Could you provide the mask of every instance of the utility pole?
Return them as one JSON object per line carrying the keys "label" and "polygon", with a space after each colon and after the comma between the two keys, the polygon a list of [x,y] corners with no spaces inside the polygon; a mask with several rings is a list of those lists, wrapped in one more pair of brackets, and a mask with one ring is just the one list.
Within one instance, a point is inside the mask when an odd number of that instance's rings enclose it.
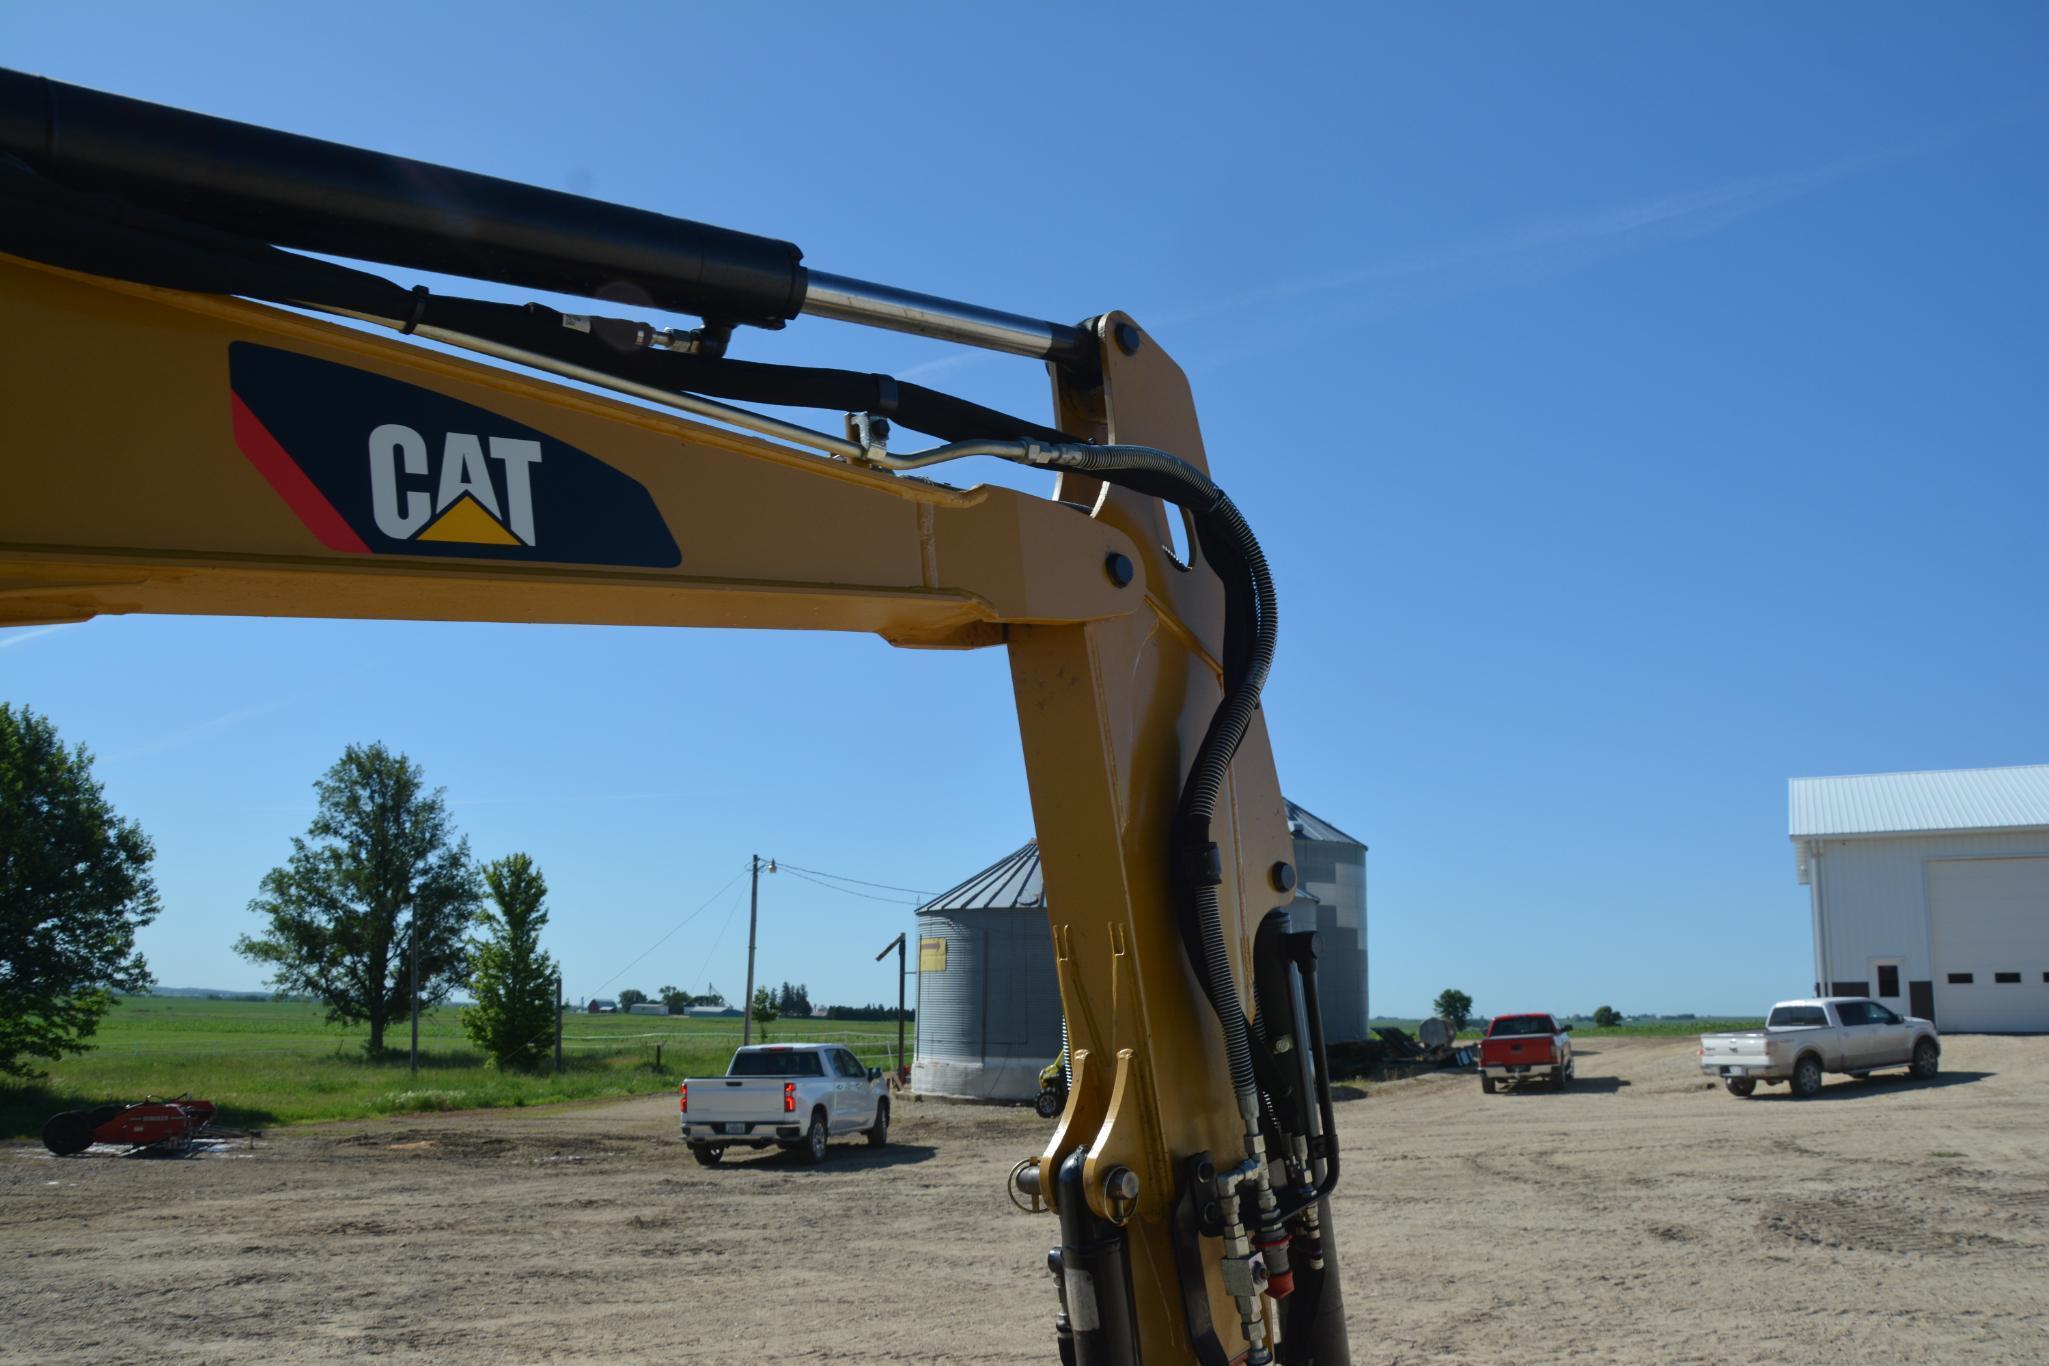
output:
{"label": "utility pole", "polygon": [[564,993],[562,975],[558,969],[557,978],[557,1008],[554,1035],[554,1073],[560,1075],[563,1069],[563,1032],[566,997]]}
{"label": "utility pole", "polygon": [[899,996],[897,1020],[897,1045],[895,1066],[900,1072],[903,1067],[905,1036],[906,933],[900,933],[877,954],[875,961],[880,962],[893,949],[897,952],[899,963]]}
{"label": "utility pole", "polygon": [[743,1048],[751,1042],[751,1038],[757,933],[759,877],[764,868],[771,873],[777,871],[773,859],[765,861],[757,854],[751,856],[750,919],[745,996],[743,1000]]}
{"label": "utility pole", "polygon": [[411,1013],[411,1036],[410,1069],[412,1075],[417,1076],[419,1053],[419,906],[415,900],[410,920],[409,943]]}

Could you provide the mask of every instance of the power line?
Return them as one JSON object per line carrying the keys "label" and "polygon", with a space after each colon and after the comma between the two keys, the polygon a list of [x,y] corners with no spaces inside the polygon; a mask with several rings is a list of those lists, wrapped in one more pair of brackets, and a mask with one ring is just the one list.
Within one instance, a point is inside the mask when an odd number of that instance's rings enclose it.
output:
{"label": "power line", "polygon": [[[738,882],[747,870],[743,869],[737,872],[709,898],[604,982],[591,993],[593,997],[624,975],[711,906]],[[560,1028],[559,1019],[567,1009],[559,999],[553,1005],[559,1020],[545,1034],[536,1038],[534,1045],[553,1039]],[[556,982],[560,983],[560,970],[558,965]]]}
{"label": "power line", "polygon": [[931,891],[869,881],[829,872],[792,865],[785,861],[778,864],[781,869],[794,871],[875,888],[909,893],[928,899],[937,894]]}
{"label": "power line", "polygon": [[[701,964],[699,973],[693,981],[690,991],[692,996],[696,996],[698,986],[705,981],[708,971],[708,966],[732,921],[739,904],[739,899],[736,894],[716,937]],[[751,1003],[744,1003],[742,1009],[751,1008]]]}
{"label": "power line", "polygon": [[747,870],[743,869],[737,872],[704,903],[685,917],[612,976],[598,986],[592,994],[600,992],[624,975],[711,906],[745,875]]}
{"label": "power line", "polygon": [[778,864],[779,871],[786,872],[813,884],[842,894],[901,907],[918,904],[896,897],[885,897],[836,885],[798,870],[787,864]]}

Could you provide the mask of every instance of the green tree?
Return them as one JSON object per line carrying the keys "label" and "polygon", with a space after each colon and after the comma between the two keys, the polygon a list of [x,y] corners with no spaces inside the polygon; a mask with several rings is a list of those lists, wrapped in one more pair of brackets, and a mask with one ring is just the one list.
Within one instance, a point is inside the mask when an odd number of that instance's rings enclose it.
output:
{"label": "green tree", "polygon": [[466,839],[457,836],[446,810],[443,789],[426,790],[419,765],[377,743],[351,747],[314,785],[319,805],[305,837],[295,837],[290,861],[266,874],[249,909],[269,922],[263,934],[239,938],[235,951],[268,967],[277,992],[300,991],[325,1005],[330,1022],[368,1022],[372,1055],[383,1052],[387,1023],[408,1015],[412,938],[417,930],[421,1008],[441,1002],[469,977],[470,957],[465,935],[483,897]]}
{"label": "green tree", "polygon": [[647,994],[637,989],[630,988],[621,991],[617,998],[619,1007],[622,1011],[630,1009],[632,1006],[646,1003],[650,1000]]}
{"label": "green tree", "polygon": [[672,985],[665,985],[657,992],[657,997],[669,1010],[674,1015],[682,1015],[688,1007],[696,1003],[694,997],[689,993]]}
{"label": "green tree", "polygon": [[40,1074],[26,1059],[54,1060],[83,1050],[118,990],[144,990],[151,982],[144,958],[135,951],[135,932],[161,912],[157,891],[149,872],[154,847],[137,824],[117,816],[92,773],[92,757],[82,745],[66,752],[48,718],[0,702],[0,1074],[26,1079]]}
{"label": "green tree", "polygon": [[482,876],[496,910],[482,909],[477,917],[487,936],[472,949],[470,987],[475,1004],[461,1014],[465,1032],[500,1068],[537,1069],[548,1056],[555,1026],[557,964],[539,948],[539,932],[548,923],[546,882],[528,854],[512,853],[482,868]]}
{"label": "green tree", "polygon": [[1472,998],[1467,993],[1454,989],[1447,989],[1440,993],[1433,1004],[1433,1012],[1451,1023],[1455,1031],[1462,1031],[1470,1020],[1473,1008]]}
{"label": "green tree", "polygon": [[1623,1022],[1623,1016],[1611,1006],[1601,1005],[1593,1014],[1593,1022],[1597,1027],[1606,1028],[1618,1026]]}
{"label": "green tree", "polygon": [[756,988],[751,1004],[751,1012],[753,1020],[760,1028],[761,1037],[765,1040],[769,1037],[767,1026],[778,1018],[779,1012],[775,995],[766,985]]}

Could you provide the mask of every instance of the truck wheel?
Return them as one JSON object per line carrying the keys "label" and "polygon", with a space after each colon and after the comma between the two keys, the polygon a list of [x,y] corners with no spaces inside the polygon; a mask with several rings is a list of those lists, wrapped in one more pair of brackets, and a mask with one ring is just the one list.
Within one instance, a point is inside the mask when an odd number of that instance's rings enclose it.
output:
{"label": "truck wheel", "polygon": [[1039,1091],[1034,1102],[1035,1113],[1041,1118],[1050,1119],[1058,1117],[1064,1108],[1064,1099],[1056,1088],[1046,1087]]}
{"label": "truck wheel", "polygon": [[1792,1094],[1800,1098],[1809,1098],[1819,1093],[1823,1084],[1823,1071],[1819,1059],[1811,1055],[1800,1059],[1796,1065],[1791,1084]]}
{"label": "truck wheel", "polygon": [[1910,1071],[1915,1078],[1923,1080],[1934,1079],[1939,1073],[1939,1050],[1931,1040],[1924,1038],[1915,1044]]}
{"label": "truck wheel", "polygon": [[1725,1079],[1725,1087],[1731,1095],[1741,1098],[1748,1098],[1753,1094],[1756,1084],[1754,1079],[1746,1077],[1730,1077]]}
{"label": "truck wheel", "polygon": [[876,1123],[864,1133],[869,1148],[883,1148],[888,1144],[889,1107],[887,1101],[883,1101],[878,1104]]}
{"label": "truck wheel", "polygon": [[55,1155],[68,1156],[83,1152],[93,1144],[94,1128],[87,1113],[75,1112],[60,1112],[50,1118],[42,1128],[41,1137],[46,1148]]}
{"label": "truck wheel", "polygon": [[1496,1080],[1483,1074],[1480,1079],[1482,1089],[1484,1094],[1494,1094],[1496,1091]]}
{"label": "truck wheel", "polygon": [[711,1167],[720,1164],[724,1153],[724,1147],[717,1145],[691,1145],[690,1150],[693,1157],[701,1166]]}
{"label": "truck wheel", "polygon": [[825,1116],[822,1111],[814,1111],[804,1139],[798,1146],[796,1150],[801,1160],[810,1165],[817,1165],[824,1161],[827,1153],[829,1136]]}
{"label": "truck wheel", "polygon": [[1566,1090],[1572,1078],[1569,1063],[1566,1067],[1555,1069],[1552,1075],[1552,1085],[1554,1090],[1562,1091]]}

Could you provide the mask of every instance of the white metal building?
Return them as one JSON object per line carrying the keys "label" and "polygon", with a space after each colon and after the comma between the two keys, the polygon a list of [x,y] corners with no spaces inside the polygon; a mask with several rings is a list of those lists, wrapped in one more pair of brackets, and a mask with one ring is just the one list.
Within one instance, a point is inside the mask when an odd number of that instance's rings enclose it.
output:
{"label": "white metal building", "polygon": [[1798,882],[1809,887],[1818,993],[1869,995],[1951,1032],[2049,1032],[2049,764],[1998,768],[1794,779],[1789,782],[1789,829],[1796,853]]}

